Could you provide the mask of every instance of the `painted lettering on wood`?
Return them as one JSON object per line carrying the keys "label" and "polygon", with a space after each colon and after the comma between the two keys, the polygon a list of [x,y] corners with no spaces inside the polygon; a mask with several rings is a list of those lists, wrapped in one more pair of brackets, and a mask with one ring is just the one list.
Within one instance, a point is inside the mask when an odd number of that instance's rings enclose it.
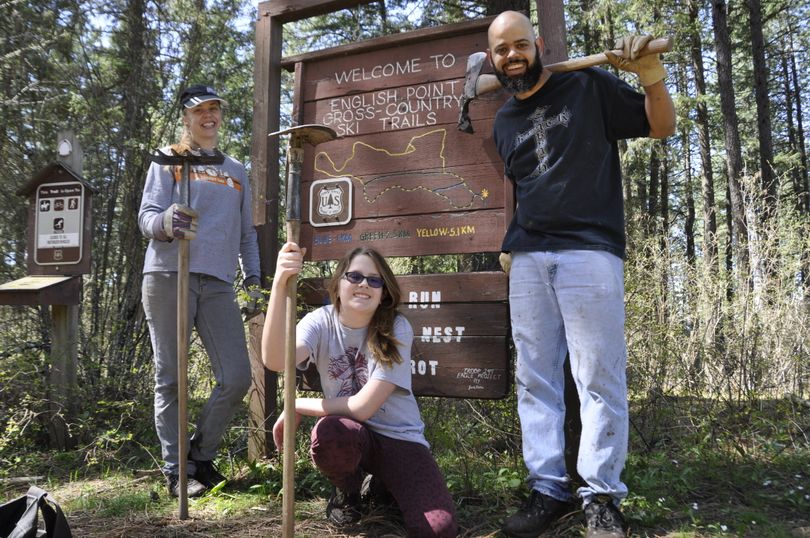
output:
{"label": "painted lettering on wood", "polygon": [[486,210],[476,212],[421,215],[366,219],[356,219],[344,227],[324,228],[301,227],[301,244],[310,245],[314,252],[310,259],[319,260],[340,258],[348,251],[357,246],[370,246],[389,256],[412,256],[416,249],[421,254],[469,253],[499,250],[503,234],[503,211]]}
{"label": "painted lettering on wood", "polygon": [[452,335],[448,338],[429,338],[427,342],[422,337],[415,338],[412,349],[412,380],[414,392],[419,395],[472,398],[502,398],[507,394],[509,387],[509,375],[508,362],[502,359],[508,355],[507,336],[456,336]]}
{"label": "painted lettering on wood", "polygon": [[[400,312],[409,320],[414,332],[411,353],[411,365],[414,393],[418,395],[470,398],[502,398],[508,393],[510,380],[508,339],[509,333],[506,275],[499,272],[429,275],[403,275],[397,277],[402,293]],[[324,279],[303,279],[300,284],[304,302],[312,308],[328,303]],[[310,374],[302,388],[319,388],[317,377]]]}
{"label": "painted lettering on wood", "polygon": [[[467,34],[447,37],[438,32],[428,39],[386,49],[365,50],[355,45],[348,54],[302,59],[296,66],[299,115],[304,123],[319,123],[332,127],[341,138],[306,150],[302,175],[302,196],[305,220],[302,224],[301,243],[307,247],[309,260],[335,259],[356,245],[369,244],[387,255],[407,256],[449,253],[498,252],[505,228],[503,169],[491,137],[491,122],[504,97],[476,102],[477,134],[460,133],[456,128],[463,91],[467,56],[487,48],[486,32],[483,28]],[[352,182],[350,219],[345,223],[318,210],[335,212],[328,193],[312,190],[313,182],[341,178]]]}

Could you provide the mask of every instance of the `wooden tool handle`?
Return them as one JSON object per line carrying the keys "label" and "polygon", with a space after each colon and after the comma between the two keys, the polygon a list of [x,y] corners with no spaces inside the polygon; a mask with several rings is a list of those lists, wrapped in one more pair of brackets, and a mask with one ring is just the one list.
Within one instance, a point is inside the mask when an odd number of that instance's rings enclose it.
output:
{"label": "wooden tool handle", "polygon": [[[177,296],[177,365],[178,383],[177,387],[178,395],[178,436],[179,492],[178,496],[179,506],[179,517],[182,521],[188,518],[187,464],[188,452],[188,364],[189,344],[188,293],[190,274],[190,251],[188,238],[178,239]],[[181,180],[179,187],[180,200],[185,206],[190,207],[190,162],[186,159],[182,164]]]}
{"label": "wooden tool handle", "polygon": [[[283,388],[283,411],[284,423],[283,427],[282,482],[282,538],[292,538],[294,534],[295,516],[294,511],[295,491],[294,487],[295,475],[295,433],[296,365],[295,361],[296,343],[297,301],[297,276],[293,275],[288,280],[286,288],[286,337]],[[300,221],[290,220],[286,222],[287,241],[298,243],[300,232]]]}
{"label": "wooden tool handle", "polygon": [[[555,72],[565,72],[577,70],[604,64],[608,63],[608,59],[606,53],[599,53],[579,58],[575,58],[552,64],[545,66],[549,70]],[[644,56],[652,54],[668,52],[672,50],[672,39],[669,37],[664,37],[651,40],[646,46],[639,51],[639,56]],[[623,55],[621,50],[613,50],[612,52],[621,57]]]}

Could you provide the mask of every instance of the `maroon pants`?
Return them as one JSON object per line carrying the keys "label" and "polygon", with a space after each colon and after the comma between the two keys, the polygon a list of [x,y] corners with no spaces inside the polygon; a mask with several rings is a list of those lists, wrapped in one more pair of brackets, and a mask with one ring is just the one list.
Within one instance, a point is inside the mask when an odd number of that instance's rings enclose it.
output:
{"label": "maroon pants", "polygon": [[364,473],[370,473],[383,482],[396,501],[402,513],[409,537],[455,537],[458,531],[455,515],[455,504],[447,488],[443,477],[429,449],[418,443],[394,439],[373,432],[362,424],[347,417],[335,416],[325,416],[317,422],[311,432],[311,456],[313,461],[335,487],[348,492],[359,491]]}

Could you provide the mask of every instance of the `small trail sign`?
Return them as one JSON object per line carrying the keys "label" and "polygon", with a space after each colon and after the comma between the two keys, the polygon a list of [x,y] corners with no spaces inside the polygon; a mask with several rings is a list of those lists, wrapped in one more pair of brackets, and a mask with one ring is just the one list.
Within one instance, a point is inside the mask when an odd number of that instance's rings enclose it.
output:
{"label": "small trail sign", "polygon": [[81,275],[91,272],[92,218],[92,196],[96,191],[81,175],[62,162],[54,162],[45,167],[19,189],[16,194],[29,198],[27,241],[27,262],[29,275]]}
{"label": "small trail sign", "polygon": [[72,182],[44,184],[37,187],[35,205],[36,209],[35,224],[35,236],[36,240],[35,261],[38,265],[70,265],[80,263],[82,256],[84,186],[79,181]]}

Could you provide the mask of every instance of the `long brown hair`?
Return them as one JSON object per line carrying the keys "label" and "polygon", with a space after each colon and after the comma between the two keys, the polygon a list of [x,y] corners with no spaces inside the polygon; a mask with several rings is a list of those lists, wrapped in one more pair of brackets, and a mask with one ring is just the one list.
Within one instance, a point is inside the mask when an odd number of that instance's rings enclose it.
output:
{"label": "long brown hair", "polygon": [[381,301],[376,310],[369,324],[368,335],[368,348],[375,356],[378,362],[390,367],[394,362],[401,363],[403,359],[396,346],[402,344],[394,337],[393,327],[401,297],[401,291],[395,276],[384,257],[375,250],[367,247],[357,247],[340,260],[332,277],[327,284],[327,290],[332,303],[339,314],[341,307],[339,293],[340,282],[352,261],[356,256],[363,255],[370,257],[375,264],[384,282]]}

